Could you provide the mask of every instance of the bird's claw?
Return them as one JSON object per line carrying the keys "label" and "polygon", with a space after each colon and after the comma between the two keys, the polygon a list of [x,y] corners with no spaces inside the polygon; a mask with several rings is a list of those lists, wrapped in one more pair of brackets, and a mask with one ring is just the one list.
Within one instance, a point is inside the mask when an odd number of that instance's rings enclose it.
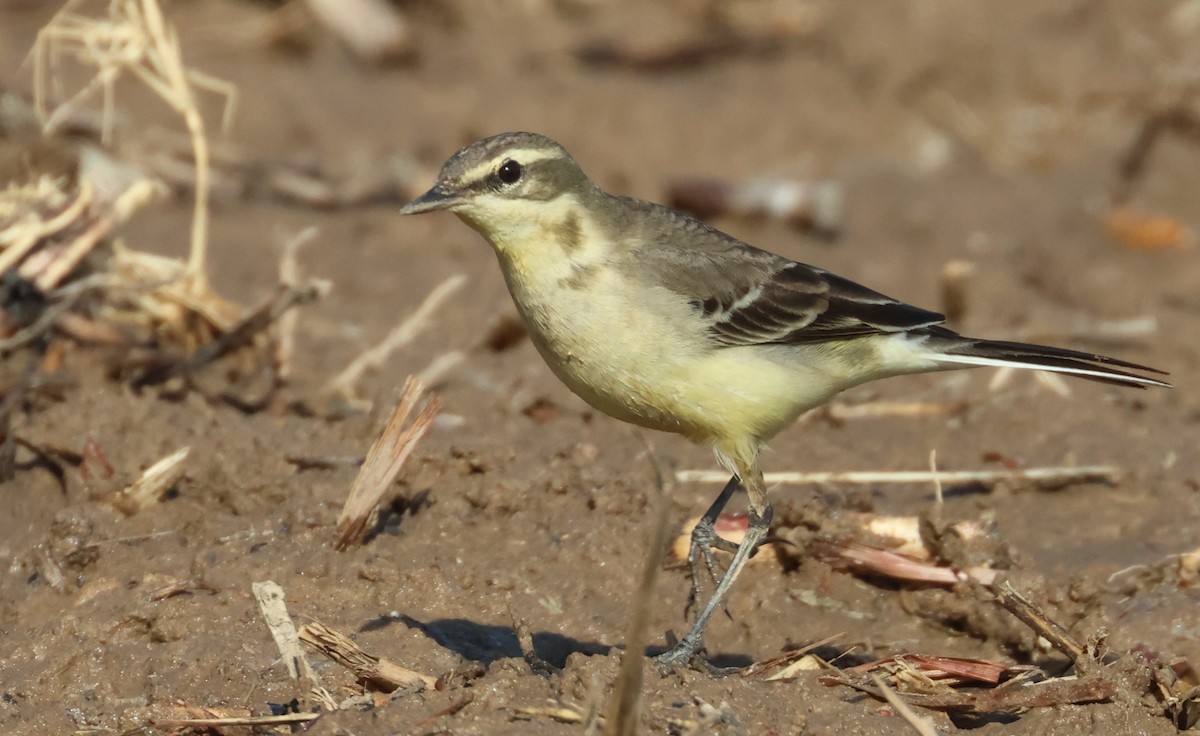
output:
{"label": "bird's claw", "polygon": [[[688,559],[692,582],[685,608],[686,616],[703,594],[703,579],[705,571],[711,584],[715,587],[719,583],[718,566],[712,551],[716,549],[735,553],[740,546],[717,535],[715,531],[713,521],[706,517],[701,519],[692,531]],[[728,616],[727,607],[722,606]]]}

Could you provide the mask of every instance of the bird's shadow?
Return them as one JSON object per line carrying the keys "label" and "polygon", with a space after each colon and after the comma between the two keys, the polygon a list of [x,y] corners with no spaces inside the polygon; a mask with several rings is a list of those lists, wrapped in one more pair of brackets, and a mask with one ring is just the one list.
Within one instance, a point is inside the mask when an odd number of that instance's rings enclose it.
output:
{"label": "bird's shadow", "polygon": [[[479,623],[465,619],[441,619],[424,622],[410,616],[402,614],[376,618],[360,627],[360,631],[377,630],[398,623],[420,631],[439,645],[467,659],[487,666],[498,660],[523,656],[517,636],[511,627]],[[561,669],[570,654],[578,652],[591,656],[608,654],[614,647],[604,643],[582,641],[552,632],[538,632],[532,634],[534,650],[543,660]]]}
{"label": "bird's shadow", "polygon": [[[405,614],[393,614],[372,619],[359,628],[360,632],[379,630],[398,623],[420,631],[442,647],[459,655],[465,659],[489,666],[496,661],[509,658],[521,658],[523,654],[516,633],[511,627],[480,623],[465,619],[441,619],[424,622]],[[606,655],[623,647],[592,641],[583,641],[554,632],[537,632],[532,634],[533,647],[538,656],[550,664],[560,669],[564,667],[567,659],[572,653],[581,653],[588,656]],[[724,654],[709,657],[710,663],[719,667],[738,667],[750,664],[753,660],[745,655]],[[666,648],[659,645],[650,645],[644,653],[649,657],[662,653]]]}

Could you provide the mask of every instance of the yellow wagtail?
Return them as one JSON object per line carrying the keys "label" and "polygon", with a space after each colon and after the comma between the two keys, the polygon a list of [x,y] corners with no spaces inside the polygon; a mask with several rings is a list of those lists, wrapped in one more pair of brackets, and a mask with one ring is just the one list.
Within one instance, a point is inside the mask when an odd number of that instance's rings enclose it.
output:
{"label": "yellow wagtail", "polygon": [[[574,392],[602,412],[637,425],[680,434],[711,447],[733,477],[695,528],[690,555],[695,596],[704,564],[713,574],[712,547],[736,551],[731,563],[687,635],[658,659],[664,663],[687,661],[703,650],[703,629],[768,528],[772,514],[758,460],[760,446],[801,414],[853,386],[885,377],[977,366],[1007,366],[1058,372],[1119,385],[1139,387],[1170,385],[1129,371],[1163,372],[1122,360],[1060,348],[967,338],[941,326],[944,316],[897,301],[834,274],[755,248],[688,216],[653,203],[608,194],[593,184],[563,147],[545,136],[517,131],[487,138],[458,151],[445,164],[434,187],[402,208],[401,215],[448,209],[480,234],[494,247],[509,289],[534,344],[554,373]],[[750,526],[743,543],[736,547],[714,535],[713,523],[739,484],[748,492]]]}

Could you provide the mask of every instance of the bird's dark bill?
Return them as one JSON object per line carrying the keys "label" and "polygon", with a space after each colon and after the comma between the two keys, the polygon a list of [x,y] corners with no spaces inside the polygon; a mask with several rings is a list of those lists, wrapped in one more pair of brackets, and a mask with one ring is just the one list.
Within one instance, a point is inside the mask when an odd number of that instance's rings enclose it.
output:
{"label": "bird's dark bill", "polygon": [[404,215],[416,214],[438,210],[448,209],[459,202],[459,198],[439,185],[432,188],[424,194],[409,202],[400,209],[399,214]]}

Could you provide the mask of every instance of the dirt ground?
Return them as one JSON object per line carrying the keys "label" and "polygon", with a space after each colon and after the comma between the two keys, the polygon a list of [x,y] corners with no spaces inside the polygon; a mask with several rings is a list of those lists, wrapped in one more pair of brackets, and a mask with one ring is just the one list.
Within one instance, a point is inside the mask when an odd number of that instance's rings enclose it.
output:
{"label": "dirt ground", "polygon": [[[15,478],[0,485],[0,727],[5,734],[128,733],[183,714],[271,713],[309,690],[289,677],[250,588],[258,580],[279,583],[296,624],[318,621],[353,638],[364,650],[443,680],[319,717],[309,734],[579,734],[585,727],[521,709],[609,702],[645,561],[657,489],[646,443],[665,469],[716,469],[709,451],[671,436],[641,434],[592,410],[554,379],[527,339],[488,347],[498,323],[516,315],[488,246],[450,215],[398,218],[397,206],[430,184],[444,158],[478,137],[508,130],[540,131],[562,142],[602,188],[663,202],[672,181],[695,175],[737,182],[768,176],[838,182],[846,199],[839,237],[818,237],[782,221],[716,215],[715,224],[740,238],[919,305],[940,309],[943,265],[958,258],[972,264],[961,331],[1101,351],[1167,370],[1175,389],[1137,391],[1072,380],[1064,396],[1027,373],[997,384],[990,369],[894,379],[847,392],[847,406],[919,401],[956,408],[920,416],[812,417],[773,440],[767,471],[926,470],[933,449],[943,470],[1112,464],[1118,480],[1047,489],[949,486],[943,518],[990,523],[993,564],[1082,642],[1107,634],[1113,692],[1095,702],[981,712],[921,710],[943,732],[971,729],[1000,734],[1175,733],[1145,663],[1173,663],[1187,685],[1200,661],[1200,594],[1194,554],[1200,541],[1200,267],[1191,234],[1199,225],[1200,3],[1181,2],[734,2],[719,35],[696,2],[402,2],[415,54],[383,66],[362,61],[317,27],[300,50],[267,45],[275,4],[193,0],[167,5],[190,65],[238,86],[237,112],[229,132],[218,132],[219,101],[205,97],[213,143],[228,159],[297,163],[345,178],[371,162],[412,162],[411,189],[362,204],[319,207],[218,187],[211,216],[212,285],[230,300],[250,308],[274,290],[281,243],[309,225],[320,230],[299,256],[305,273],[332,281],[331,294],[300,312],[293,378],[269,410],[249,413],[195,394],[169,396],[110,377],[104,351],[74,344],[66,351],[61,396],[18,409],[12,431],[31,446],[81,452],[89,439],[101,448],[123,483],[180,446],[191,447],[184,476],[162,502],[129,517],[113,509],[96,479],[70,463],[47,464],[21,449]],[[750,564],[707,636],[716,662],[741,666],[834,636],[818,653],[840,667],[909,651],[1063,670],[1067,660],[975,588],[910,585],[845,571],[803,550],[817,534],[847,534],[854,511],[914,515],[932,509],[931,485],[880,484],[776,487],[778,554]],[[681,670],[663,675],[647,662],[640,724],[644,733],[885,734],[914,732],[893,707],[808,670],[778,682]],[[333,527],[357,468],[349,463],[304,470],[288,458],[363,456],[407,377],[454,349],[466,356],[434,384],[446,408],[403,472],[376,532],[363,546],[336,552]],[[311,414],[323,383],[412,312],[438,283],[457,273],[470,281],[434,313],[430,327],[359,386],[374,410],[333,419]],[[24,58],[53,7],[0,1],[0,87],[28,97],[34,84]],[[117,151],[153,147],[182,129],[164,104],[132,84],[118,87]],[[119,232],[128,246],[178,256],[186,252],[191,200],[184,194],[140,213]],[[649,633],[652,652],[686,629],[687,570],[668,561],[655,583]],[[1122,183],[1119,164],[1151,115],[1175,109],[1194,122],[1166,129],[1135,179]],[[1114,226],[1109,201],[1117,191],[1132,210],[1189,232],[1159,248]],[[671,530],[707,507],[717,483],[675,483],[669,503]],[[339,701],[361,692],[350,671],[310,651],[318,676]],[[537,674],[522,657],[513,619],[531,627],[533,647],[555,670]],[[47,558],[67,573],[57,586],[45,576]]]}

